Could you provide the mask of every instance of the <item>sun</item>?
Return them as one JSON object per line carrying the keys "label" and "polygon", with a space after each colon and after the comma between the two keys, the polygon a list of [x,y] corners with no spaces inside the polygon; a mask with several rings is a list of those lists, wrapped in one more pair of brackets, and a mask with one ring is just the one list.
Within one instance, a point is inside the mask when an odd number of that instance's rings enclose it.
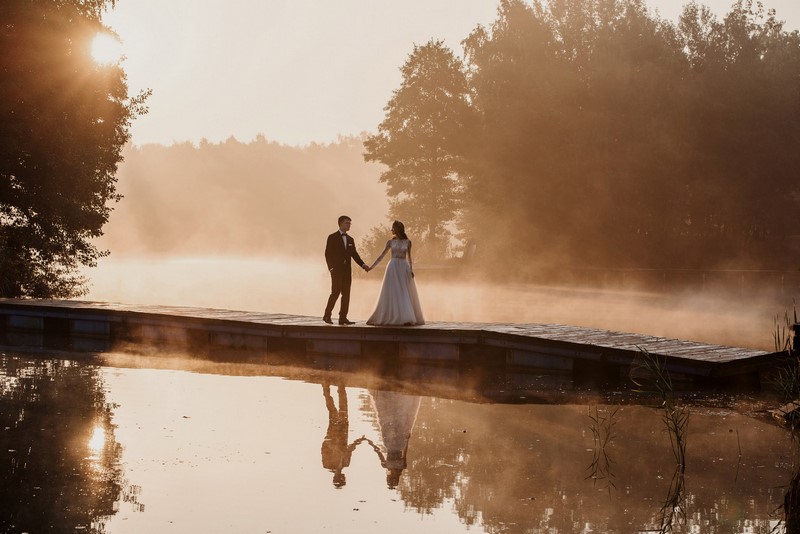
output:
{"label": "sun", "polygon": [[92,435],[89,441],[88,446],[91,452],[95,455],[99,455],[105,445],[105,440],[106,438],[105,431],[102,427],[98,426],[94,427]]}
{"label": "sun", "polygon": [[108,33],[102,32],[98,32],[92,40],[91,49],[91,54],[94,61],[100,64],[114,64],[120,61],[123,56],[122,44],[118,38]]}

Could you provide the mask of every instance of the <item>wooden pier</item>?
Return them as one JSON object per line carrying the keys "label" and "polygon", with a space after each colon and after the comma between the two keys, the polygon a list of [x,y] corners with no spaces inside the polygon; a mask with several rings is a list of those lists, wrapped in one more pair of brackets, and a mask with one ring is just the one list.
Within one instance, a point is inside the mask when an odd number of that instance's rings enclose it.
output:
{"label": "wooden pier", "polygon": [[106,352],[133,345],[181,347],[191,353],[206,351],[247,351],[251,359],[261,354],[316,355],[349,359],[382,359],[388,361],[418,362],[434,366],[492,366],[531,372],[543,372],[570,375],[574,378],[596,378],[611,382],[629,376],[642,360],[644,352],[658,358],[673,378],[688,381],[701,386],[758,385],[781,365],[787,354],[621,332],[554,324],[511,324],[435,322],[413,327],[374,327],[359,323],[350,326],[326,325],[320,318],[260,312],[78,301],[0,299],[0,346],[93,352]]}

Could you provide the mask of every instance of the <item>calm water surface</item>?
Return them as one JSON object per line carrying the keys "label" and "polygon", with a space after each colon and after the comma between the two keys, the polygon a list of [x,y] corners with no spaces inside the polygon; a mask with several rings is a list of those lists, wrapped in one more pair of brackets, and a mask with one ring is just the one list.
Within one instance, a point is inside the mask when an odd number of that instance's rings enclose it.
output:
{"label": "calm water surface", "polygon": [[506,403],[488,401],[479,391],[370,376],[258,364],[226,364],[166,357],[149,358],[115,354],[81,361],[11,353],[0,355],[0,461],[3,477],[0,501],[0,532],[211,533],[388,533],[427,532],[446,533],[731,532],[780,532],[784,498],[796,470],[796,446],[788,432],[757,414],[764,406],[758,398],[688,395],[674,401],[687,410],[685,470],[680,468],[660,403],[606,395],[561,396],[562,401],[543,403],[543,397],[509,396]]}

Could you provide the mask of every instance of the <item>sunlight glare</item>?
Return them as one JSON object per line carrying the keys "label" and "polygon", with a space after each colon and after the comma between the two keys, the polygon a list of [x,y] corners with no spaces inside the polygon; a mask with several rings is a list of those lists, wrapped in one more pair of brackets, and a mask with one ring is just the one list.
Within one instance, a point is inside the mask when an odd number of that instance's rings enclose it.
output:
{"label": "sunlight glare", "polygon": [[123,56],[122,45],[118,38],[108,33],[100,32],[92,39],[91,52],[92,58],[99,64],[107,65],[119,62]]}
{"label": "sunlight glare", "polygon": [[93,457],[98,457],[103,449],[105,445],[105,430],[101,426],[97,426],[93,428],[93,433],[88,443],[88,446],[91,452]]}

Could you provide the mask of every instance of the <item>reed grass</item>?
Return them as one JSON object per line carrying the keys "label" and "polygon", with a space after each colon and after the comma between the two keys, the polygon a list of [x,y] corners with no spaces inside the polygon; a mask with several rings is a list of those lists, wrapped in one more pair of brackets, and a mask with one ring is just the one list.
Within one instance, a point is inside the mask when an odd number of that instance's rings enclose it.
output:
{"label": "reed grass", "polygon": [[[793,300],[793,307],[791,317],[788,311],[784,312],[783,322],[778,315],[774,318],[775,327],[773,335],[776,352],[785,352],[788,356],[786,363],[776,370],[774,385],[783,402],[797,401],[800,397],[800,356],[793,343],[793,326],[798,323],[797,302]],[[800,532],[800,464],[797,457],[800,452],[800,432],[796,425],[790,422],[790,428],[794,452],[792,477],[787,487],[782,508],[784,513],[784,518],[776,524],[770,532],[773,533]]]}
{"label": "reed grass", "polygon": [[685,506],[685,480],[687,436],[690,416],[689,407],[682,404],[675,398],[672,381],[666,366],[666,358],[662,359],[643,348],[639,348],[640,360],[637,368],[638,372],[631,375],[640,377],[632,379],[639,392],[658,394],[662,401],[661,407],[662,417],[670,439],[671,449],[676,462],[676,466],[665,501],[659,512],[659,533],[666,534],[671,533],[676,522],[685,522],[686,517]]}
{"label": "reed grass", "polygon": [[590,429],[594,437],[593,458],[591,463],[587,469],[589,473],[586,478],[591,478],[594,484],[601,483],[605,485],[605,489],[610,493],[612,489],[617,489],[614,480],[615,476],[612,470],[613,461],[607,453],[606,447],[615,437],[613,429],[618,420],[617,415],[620,408],[613,408],[605,415],[594,405],[594,415],[589,408]]}
{"label": "reed grass", "polygon": [[792,471],[792,476],[787,486],[782,505],[784,516],[782,520],[776,523],[769,534],[780,534],[800,532],[800,462],[797,461],[800,456],[800,433],[797,428],[792,428],[790,434],[793,446]]}
{"label": "reed grass", "polygon": [[776,316],[774,321],[775,325],[773,335],[776,352],[785,352],[788,356],[786,364],[777,368],[773,382],[776,390],[784,402],[800,399],[800,358],[793,346],[793,325],[798,323],[797,303],[793,301],[793,311],[791,317],[788,311],[784,312],[783,322]]}
{"label": "reed grass", "polygon": [[783,322],[776,314],[774,321],[775,327],[773,335],[774,340],[775,352],[792,351],[793,325],[798,323],[798,316],[796,302],[793,300],[793,313],[791,319],[788,310],[784,312]]}

